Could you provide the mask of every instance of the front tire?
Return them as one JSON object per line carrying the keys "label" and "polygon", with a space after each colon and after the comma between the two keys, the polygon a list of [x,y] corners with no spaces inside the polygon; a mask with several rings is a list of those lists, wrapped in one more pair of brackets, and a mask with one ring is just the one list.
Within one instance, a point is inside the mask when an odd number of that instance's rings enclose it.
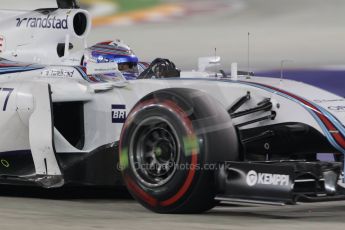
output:
{"label": "front tire", "polygon": [[124,180],[128,189],[135,199],[152,211],[160,213],[199,213],[213,208],[216,203],[214,199],[217,192],[214,177],[214,172],[219,162],[237,160],[239,147],[235,129],[229,116],[223,107],[211,97],[201,91],[189,89],[167,89],[152,93],[143,98],[134,108],[129,115],[123,128],[120,143],[120,163]]}

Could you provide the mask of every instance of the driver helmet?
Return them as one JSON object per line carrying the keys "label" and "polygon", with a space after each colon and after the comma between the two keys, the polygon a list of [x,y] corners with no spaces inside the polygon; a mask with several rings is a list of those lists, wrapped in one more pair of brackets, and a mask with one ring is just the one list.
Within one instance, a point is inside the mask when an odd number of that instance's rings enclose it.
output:
{"label": "driver helmet", "polygon": [[[115,62],[118,64],[118,68],[123,74],[129,80],[138,76],[138,58],[129,46],[120,40],[110,41],[99,43],[89,48],[88,49],[88,58],[97,63],[102,63]],[[83,63],[84,67],[86,63]]]}

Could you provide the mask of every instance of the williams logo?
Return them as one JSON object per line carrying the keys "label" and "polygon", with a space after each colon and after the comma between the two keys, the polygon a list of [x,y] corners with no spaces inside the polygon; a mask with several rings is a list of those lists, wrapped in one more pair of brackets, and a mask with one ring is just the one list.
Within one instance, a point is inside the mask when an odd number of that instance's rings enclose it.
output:
{"label": "williams logo", "polygon": [[41,72],[41,76],[46,77],[65,77],[72,78],[74,74],[74,69],[73,71],[69,71],[60,69],[61,70],[53,69],[48,69],[50,70],[45,70]]}
{"label": "williams logo", "polygon": [[125,123],[126,119],[126,106],[124,105],[112,105],[112,123]]}
{"label": "williams logo", "polygon": [[49,15],[45,17],[40,17],[34,18],[36,17],[30,18],[17,18],[17,27],[37,28],[41,28],[50,29],[50,28],[55,29],[68,29],[68,17],[70,16],[65,16],[67,17],[62,19],[60,18],[52,17]]}
{"label": "williams logo", "polygon": [[257,173],[256,171],[252,170],[248,172],[246,179],[246,183],[251,187],[257,185],[265,185],[284,186],[289,186],[290,178],[290,176],[288,175],[277,174],[261,173]]}

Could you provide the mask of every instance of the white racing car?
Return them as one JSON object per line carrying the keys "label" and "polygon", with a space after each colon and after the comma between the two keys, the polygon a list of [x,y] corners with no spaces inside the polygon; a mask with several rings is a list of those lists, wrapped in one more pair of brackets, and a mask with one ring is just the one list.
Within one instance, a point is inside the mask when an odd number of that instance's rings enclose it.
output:
{"label": "white racing car", "polygon": [[[89,12],[79,9],[73,0],[59,0],[57,9],[41,9],[31,12],[1,11],[0,68],[0,182],[6,184],[38,185],[48,189],[63,186],[116,186],[125,184],[132,195],[148,209],[161,213],[196,213],[205,211],[215,206],[219,202],[246,202],[276,204],[286,204],[298,201],[317,201],[343,199],[345,194],[340,182],[343,170],[342,154],[345,154],[345,113],[342,109],[345,105],[344,98],[314,87],[299,82],[250,76],[237,77],[235,72],[231,78],[211,78],[179,77],[179,71],[165,79],[164,73],[157,79],[142,79],[126,81],[116,62],[98,62],[71,49],[75,42],[84,42],[91,28]],[[323,153],[328,153],[328,160]]]}

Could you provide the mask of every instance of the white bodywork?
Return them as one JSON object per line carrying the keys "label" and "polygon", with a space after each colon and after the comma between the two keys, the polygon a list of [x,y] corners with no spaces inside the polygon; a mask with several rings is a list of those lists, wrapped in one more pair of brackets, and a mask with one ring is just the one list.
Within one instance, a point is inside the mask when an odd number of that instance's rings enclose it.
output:
{"label": "white bodywork", "polygon": [[[79,43],[86,47],[86,39],[91,29],[91,19],[88,12],[80,9],[74,10],[65,9],[47,10],[42,9],[33,12],[19,11],[0,11],[0,23],[1,33],[0,35],[2,39],[1,57],[7,59],[15,61],[22,62],[45,64],[52,64],[61,63],[66,65],[80,62],[82,53],[78,52],[70,54],[68,46],[65,47],[65,54],[60,57],[57,52],[57,44],[69,44],[70,42]],[[84,18],[79,20],[85,20],[82,31],[78,31],[78,27],[75,22],[81,14]]]}
{"label": "white bodywork", "polygon": [[[254,107],[265,98],[270,98],[273,103],[273,110],[277,115],[275,119],[262,121],[245,127],[245,129],[281,123],[294,122],[306,124],[314,128],[327,137],[337,130],[326,130],[313,114],[313,109],[293,98],[256,83],[259,83],[289,92],[309,101],[332,115],[342,127],[337,127],[340,132],[344,132],[345,116],[344,109],[336,109],[345,107],[345,99],[320,89],[299,82],[275,79],[240,76],[234,80],[218,78],[211,78],[205,71],[183,73],[183,79],[159,80],[136,80],[127,82],[120,78],[107,79],[102,81],[92,80],[79,66],[82,50],[74,55],[68,52],[68,46],[65,47],[65,57],[59,57],[56,52],[57,43],[69,43],[73,38],[83,42],[90,29],[90,20],[87,12],[80,10],[57,10],[48,14],[51,18],[59,19],[65,28],[43,28],[37,25],[37,18],[49,18],[37,12],[0,12],[0,18],[7,18],[0,22],[1,36],[3,43],[1,57],[15,62],[10,65],[13,71],[8,73],[9,68],[2,68],[0,78],[0,152],[8,152],[24,150],[30,150],[33,158],[37,175],[62,175],[54,153],[75,154],[93,151],[99,147],[119,141],[123,123],[113,123],[111,117],[115,115],[111,105],[124,105],[127,115],[136,103],[147,94],[164,88],[188,88],[197,89],[209,94],[227,110],[241,97],[250,92],[253,99],[240,108],[242,110]],[[83,102],[84,110],[85,142],[82,149],[78,149],[69,143],[59,131],[52,126],[52,113],[51,102]],[[86,29],[81,35],[77,35],[73,29],[73,16],[79,13],[85,14],[87,21]],[[235,125],[260,116],[267,115],[271,112],[260,112],[233,120]],[[205,63],[201,64],[200,70],[205,70]],[[343,148],[338,148],[339,152],[345,152]],[[40,64],[19,64],[22,62]],[[7,88],[12,90],[10,96]]]}

